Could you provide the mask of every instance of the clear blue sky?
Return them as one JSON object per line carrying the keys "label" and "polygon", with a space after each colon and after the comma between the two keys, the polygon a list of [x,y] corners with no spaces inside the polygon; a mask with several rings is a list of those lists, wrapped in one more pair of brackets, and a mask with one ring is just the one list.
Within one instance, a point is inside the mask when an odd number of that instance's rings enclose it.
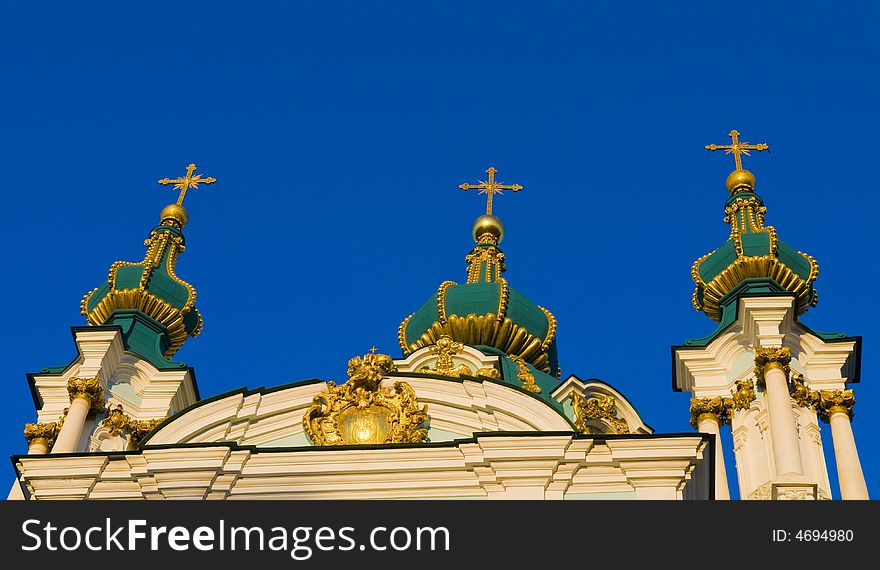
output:
{"label": "clear blue sky", "polygon": [[[732,159],[702,149],[735,128],[750,142],[769,142],[772,151],[747,159],[781,239],[818,258],[820,303],[802,318],[812,328],[863,335],[862,383],[856,387],[855,434],[872,496],[880,497],[880,441],[872,434],[880,409],[877,336],[878,82],[878,4],[864,1],[829,10],[829,3],[555,3],[119,2],[95,5],[6,3],[0,21],[3,80],[0,95],[0,180],[4,190],[6,237],[2,292],[7,320],[2,339],[6,413],[0,415],[0,447],[4,456],[25,451],[21,430],[35,415],[24,373],[69,362],[76,354],[68,327],[85,323],[78,306],[83,293],[101,284],[113,260],[142,260],[144,239],[173,194],[154,180],[180,175],[189,161],[220,181],[187,197],[191,220],[178,274],[196,286],[206,328],[174,357],[194,365],[204,398],[238,387],[270,386],[308,378],[343,379],[347,360],[374,345],[397,356],[396,327],[446,279],[464,280],[471,225],[484,200],[456,189],[494,164],[502,181],[521,183],[526,190],[497,199],[496,212],[505,220],[509,283],[557,315],[560,361],[565,372],[604,379],[623,391],[658,432],[689,431],[688,395],[671,392],[669,346],[711,332],[714,323],[691,308],[690,263],[728,238],[722,211]],[[826,448],[835,496],[837,488],[829,437]],[[11,483],[8,462],[0,472]]]}

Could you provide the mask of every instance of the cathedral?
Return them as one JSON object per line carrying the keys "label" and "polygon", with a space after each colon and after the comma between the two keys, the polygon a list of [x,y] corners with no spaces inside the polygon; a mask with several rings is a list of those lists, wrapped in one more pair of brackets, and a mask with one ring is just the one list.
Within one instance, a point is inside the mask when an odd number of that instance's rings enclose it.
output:
{"label": "cathedral", "polygon": [[[142,262],[115,261],[104,279],[80,301],[85,324],[72,327],[76,356],[67,364],[27,374],[35,410],[34,422],[23,426],[28,453],[12,457],[16,475],[9,499],[527,499],[594,500],[613,499],[726,500],[735,484],[740,498],[754,500],[828,500],[832,494],[820,430],[830,428],[841,499],[869,499],[852,430],[854,393],[847,385],[859,381],[861,338],[812,330],[798,319],[817,303],[815,258],[786,243],[765,220],[767,208],[741,158],[769,147],[740,141],[738,131],[730,131],[731,144],[706,146],[733,156],[735,168],[726,181],[725,223],[730,224],[728,239],[693,263],[693,306],[718,324],[710,336],[683,341],[671,349],[673,390],[690,394],[691,433],[656,433],[622,393],[603,381],[560,371],[557,355],[556,317],[505,279],[504,224],[493,212],[493,198],[523,187],[496,181],[496,169],[489,167],[484,180],[458,187],[485,195],[487,208],[472,226],[474,245],[465,258],[468,270],[455,281],[438,279],[439,285],[398,327],[399,354],[385,355],[374,349],[350,359],[345,383],[314,380],[201,397],[192,365],[173,360],[176,351],[203,329],[195,287],[177,275],[189,214],[183,203],[188,190],[218,181],[197,173],[193,163],[180,178],[158,180],[180,191],[176,202],[165,207],[147,238]],[[720,438],[727,425],[731,429],[737,481],[728,481]]]}

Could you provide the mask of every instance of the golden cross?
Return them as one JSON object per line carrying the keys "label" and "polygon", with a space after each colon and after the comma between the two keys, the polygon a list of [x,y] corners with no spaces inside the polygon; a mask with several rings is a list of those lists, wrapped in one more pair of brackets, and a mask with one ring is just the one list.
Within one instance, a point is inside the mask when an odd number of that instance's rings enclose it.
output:
{"label": "golden cross", "polygon": [[718,145],[714,144],[706,145],[705,148],[710,151],[721,150],[726,150],[725,154],[734,154],[736,170],[743,170],[741,159],[741,155],[750,156],[749,151],[752,150],[761,151],[768,150],[769,146],[765,143],[761,143],[756,145],[750,145],[746,142],[740,142],[739,137],[740,133],[733,129],[729,134],[732,140],[732,145]]}
{"label": "golden cross", "polygon": [[202,178],[201,174],[193,176],[196,166],[195,164],[188,164],[186,177],[173,179],[164,178],[158,181],[159,184],[165,185],[174,184],[174,188],[181,190],[181,192],[176,203],[182,206],[186,193],[189,188],[198,188],[198,184],[211,184],[216,182],[216,178],[210,177]]}
{"label": "golden cross", "polygon": [[377,351],[378,349],[376,348],[378,347],[372,346],[370,350],[371,355],[372,354],[375,354]]}
{"label": "golden cross", "polygon": [[502,190],[512,190],[514,193],[520,191],[523,187],[517,184],[507,185],[495,181],[494,176],[498,171],[493,167],[489,167],[486,171],[488,175],[488,181],[479,181],[479,184],[474,185],[465,183],[459,185],[458,188],[466,191],[472,189],[479,189],[481,194],[487,194],[487,206],[486,215],[492,215],[493,195],[498,194],[502,194]]}

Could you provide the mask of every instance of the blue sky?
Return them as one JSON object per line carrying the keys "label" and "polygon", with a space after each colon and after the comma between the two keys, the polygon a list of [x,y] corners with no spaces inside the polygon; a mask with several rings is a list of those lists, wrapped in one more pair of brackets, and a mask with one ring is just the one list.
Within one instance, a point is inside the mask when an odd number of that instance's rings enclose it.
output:
{"label": "blue sky", "polygon": [[[880,497],[880,445],[869,428],[879,412],[876,262],[878,72],[880,5],[864,2],[830,10],[827,3],[520,3],[154,2],[96,6],[5,4],[0,19],[0,49],[4,55],[0,121],[0,176],[4,189],[7,240],[2,287],[7,323],[2,336],[7,413],[0,415],[0,448],[5,456],[26,450],[21,427],[36,417],[24,373],[68,362],[76,355],[68,327],[85,323],[78,306],[83,293],[101,284],[112,261],[143,259],[143,240],[174,193],[154,181],[180,175],[190,161],[219,183],[190,192],[186,250],[177,273],[197,287],[205,331],[175,355],[195,367],[204,398],[238,387],[270,386],[308,378],[343,379],[347,359],[374,346],[397,356],[396,326],[447,279],[464,281],[471,224],[485,202],[456,188],[494,164],[502,181],[523,184],[524,191],[497,199],[495,211],[505,222],[509,284],[557,315],[560,363],[566,373],[602,378],[624,392],[658,432],[689,431],[688,396],[671,392],[669,346],[710,333],[714,323],[691,308],[690,263],[728,238],[723,219],[724,183],[733,159],[702,149],[737,128],[747,142],[769,142],[772,151],[745,159],[782,240],[818,258],[820,303],[802,318],[811,327],[865,337],[854,428],[870,492]],[[824,434],[832,487],[838,495],[830,439]]]}

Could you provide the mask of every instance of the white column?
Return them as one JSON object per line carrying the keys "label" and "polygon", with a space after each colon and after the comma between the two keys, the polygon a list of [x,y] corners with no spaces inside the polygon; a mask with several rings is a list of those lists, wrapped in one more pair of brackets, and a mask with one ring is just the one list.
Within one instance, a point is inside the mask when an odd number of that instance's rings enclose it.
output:
{"label": "white column", "polygon": [[786,375],[782,368],[773,361],[764,372],[770,428],[772,433],[772,444],[777,473],[777,479],[803,476],[803,469],[799,444],[796,420],[792,408]]}
{"label": "white column", "polygon": [[63,424],[51,453],[66,453],[75,452],[80,439],[86,418],[91,408],[91,401],[88,397],[82,396],[78,396],[73,399],[69,408]]}
{"label": "white column", "polygon": [[715,499],[720,500],[730,500],[729,489],[721,441],[720,428],[720,423],[718,417],[712,414],[702,414],[699,418],[698,431],[716,436],[715,437]]}
{"label": "white column", "polygon": [[82,431],[87,417],[90,411],[99,409],[103,407],[103,387],[97,378],[86,379],[76,378],[69,381],[68,388],[71,398],[71,403],[51,453],[69,453],[77,451],[77,447],[82,435]]}
{"label": "white column", "polygon": [[855,403],[853,390],[820,390],[818,396],[818,411],[821,419],[828,422],[831,428],[841,496],[845,500],[865,500],[869,499],[867,488],[855,443],[851,425],[852,410]]}

